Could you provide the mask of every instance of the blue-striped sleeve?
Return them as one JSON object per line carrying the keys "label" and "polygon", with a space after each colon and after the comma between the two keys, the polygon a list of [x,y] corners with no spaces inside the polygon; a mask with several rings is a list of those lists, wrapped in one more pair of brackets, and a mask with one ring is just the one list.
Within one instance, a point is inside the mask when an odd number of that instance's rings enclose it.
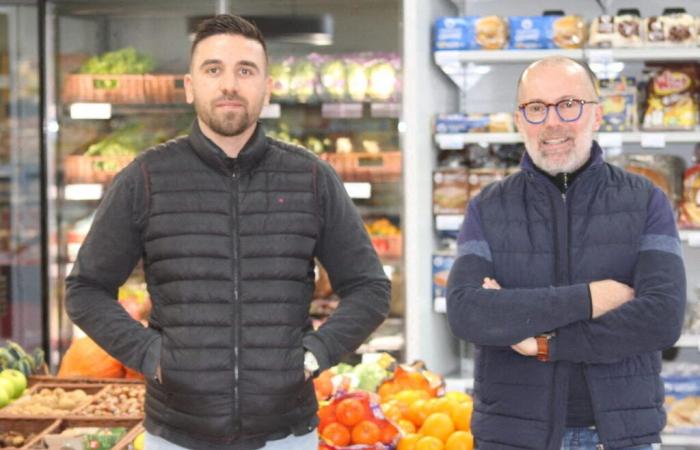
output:
{"label": "blue-striped sleeve", "polygon": [[480,217],[478,209],[478,197],[470,202],[467,210],[466,215],[458,236],[458,257],[468,255],[473,255],[478,256],[492,263],[492,256],[490,248],[483,234]]}
{"label": "blue-striped sleeve", "polygon": [[681,257],[681,246],[676,226],[675,218],[670,204],[664,193],[658,188],[654,188],[650,197],[648,208],[648,212],[643,235],[641,236],[639,252],[659,250]]}

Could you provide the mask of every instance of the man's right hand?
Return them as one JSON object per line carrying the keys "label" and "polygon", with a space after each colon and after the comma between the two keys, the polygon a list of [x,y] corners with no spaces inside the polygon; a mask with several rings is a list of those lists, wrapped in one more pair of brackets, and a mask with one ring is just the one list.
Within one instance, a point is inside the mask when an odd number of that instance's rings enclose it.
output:
{"label": "man's right hand", "polygon": [[634,298],[635,294],[634,290],[628,285],[609,279],[589,283],[591,296],[592,318],[596,318],[608,312],[621,306]]}

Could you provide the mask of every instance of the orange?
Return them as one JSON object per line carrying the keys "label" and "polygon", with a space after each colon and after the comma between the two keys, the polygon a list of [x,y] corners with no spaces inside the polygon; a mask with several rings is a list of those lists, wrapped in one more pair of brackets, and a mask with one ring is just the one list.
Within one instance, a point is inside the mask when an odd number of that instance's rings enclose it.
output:
{"label": "orange", "polygon": [[416,432],[416,428],[414,424],[410,420],[406,419],[400,419],[397,423],[400,429],[405,433],[414,433]]}
{"label": "orange", "polygon": [[415,450],[416,443],[420,440],[423,436],[413,433],[409,433],[401,438],[397,446],[397,450]]}
{"label": "orange", "polygon": [[447,441],[448,437],[455,431],[454,425],[449,415],[444,413],[433,413],[427,417],[420,429],[419,433],[425,436],[432,436],[440,439],[443,443]]}
{"label": "orange", "polygon": [[394,440],[395,437],[399,434],[399,430],[394,426],[388,423],[383,426],[384,427],[380,426],[380,442],[387,444],[391,444]]}
{"label": "orange", "polygon": [[470,432],[462,431],[456,431],[450,435],[445,445],[445,450],[473,450],[474,446],[473,437]]}
{"label": "orange", "polygon": [[428,416],[428,409],[427,407],[429,400],[417,400],[409,406],[408,410],[404,413],[404,417],[411,421],[416,427],[420,427]]}
{"label": "orange", "polygon": [[346,398],[338,403],[336,407],[336,419],[342,424],[348,427],[352,427],[361,421],[362,421],[365,416],[365,408],[360,400],[352,398]]}
{"label": "orange", "polygon": [[335,416],[335,405],[331,403],[325,406],[319,408],[317,415],[319,418],[319,424],[318,428],[321,432],[325,426],[330,423],[336,421]]}
{"label": "orange", "polygon": [[416,401],[420,399],[426,399],[430,398],[429,394],[426,391],[409,389],[410,390],[404,390],[399,392],[394,395],[394,398],[399,401],[404,403],[409,406]]}
{"label": "orange", "polygon": [[386,401],[390,399],[393,394],[398,393],[401,389],[397,384],[392,381],[389,381],[382,384],[377,391],[382,401]]}
{"label": "orange", "polygon": [[350,439],[351,437],[349,429],[337,422],[334,422],[327,425],[323,430],[321,435],[324,440],[334,445],[339,446],[346,446],[350,444]]}
{"label": "orange", "polygon": [[463,392],[459,391],[450,391],[445,394],[445,397],[449,398],[458,402],[459,403],[467,402],[471,402],[472,398],[467,394]]}
{"label": "orange", "polygon": [[371,445],[379,442],[381,434],[379,426],[374,422],[367,420],[362,420],[353,427],[351,435],[351,440],[353,444],[362,444]]}
{"label": "orange", "polygon": [[443,441],[435,437],[431,436],[425,436],[418,440],[415,446],[414,450],[443,450],[444,446]]}
{"label": "orange", "polygon": [[436,398],[432,405],[432,409],[429,411],[430,413],[441,412],[448,414],[450,414],[452,410],[459,403],[452,399],[445,397]]}
{"label": "orange", "polygon": [[389,402],[381,404],[381,409],[385,417],[386,418],[394,422],[398,422],[402,417],[402,412],[400,406],[395,402]]}
{"label": "orange", "polygon": [[456,429],[462,431],[469,431],[473,408],[473,403],[469,402],[457,404],[453,409],[451,413],[451,417],[454,423]]}

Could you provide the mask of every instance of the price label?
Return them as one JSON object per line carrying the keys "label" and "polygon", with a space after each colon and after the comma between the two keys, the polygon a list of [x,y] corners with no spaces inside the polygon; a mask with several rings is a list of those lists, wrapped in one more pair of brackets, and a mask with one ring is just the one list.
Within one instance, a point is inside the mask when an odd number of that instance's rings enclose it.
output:
{"label": "price label", "polygon": [[322,103],[321,114],[323,118],[355,119],[363,117],[363,103]]}
{"label": "price label", "polygon": [[663,148],[666,146],[665,135],[664,133],[641,133],[641,146],[649,148]]}
{"label": "price label", "polygon": [[281,116],[281,105],[278,103],[273,103],[264,105],[259,118],[266,119],[279,119]]}
{"label": "price label", "polygon": [[461,134],[440,134],[436,136],[437,145],[440,149],[445,150],[460,150],[464,148],[465,143],[463,138]]}
{"label": "price label", "polygon": [[599,145],[603,148],[618,148],[622,147],[623,142],[623,138],[621,133],[614,133],[607,132],[603,133],[599,133],[598,137],[598,141]]}

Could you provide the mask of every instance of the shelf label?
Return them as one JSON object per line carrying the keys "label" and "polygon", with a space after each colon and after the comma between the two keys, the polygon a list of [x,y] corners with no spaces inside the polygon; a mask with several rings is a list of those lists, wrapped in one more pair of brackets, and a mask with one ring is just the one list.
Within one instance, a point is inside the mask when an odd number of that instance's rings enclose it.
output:
{"label": "shelf label", "polygon": [[109,103],[73,103],[70,107],[70,115],[71,119],[98,119],[103,120],[112,118],[112,105]]}
{"label": "shelf label", "polygon": [[435,215],[435,226],[437,230],[442,231],[457,231],[460,229],[463,219],[463,215]]}
{"label": "shelf label", "polygon": [[613,49],[587,49],[589,63],[608,64],[614,61]]}
{"label": "shelf label", "polygon": [[101,199],[103,192],[103,186],[100,184],[69,184],[64,186],[64,198],[67,200],[97,200]]}
{"label": "shelf label", "polygon": [[344,186],[350,197],[354,199],[367,199],[371,198],[372,192],[372,188],[370,182],[345,182]]}
{"label": "shelf label", "polygon": [[264,105],[259,118],[266,119],[279,119],[281,116],[281,105],[278,103],[269,103],[271,104]]}
{"label": "shelf label", "polygon": [[322,103],[321,114],[323,118],[338,119],[355,119],[362,118],[363,114],[363,103]]}
{"label": "shelf label", "polygon": [[371,103],[370,108],[370,113],[372,117],[377,118],[399,118],[401,113],[401,103]]}
{"label": "shelf label", "polygon": [[665,135],[664,133],[641,133],[641,146],[651,148],[663,148],[666,146]]}
{"label": "shelf label", "polygon": [[462,150],[465,144],[465,140],[461,134],[440,134],[436,136],[437,145],[440,149],[445,150]]}
{"label": "shelf label", "polygon": [[603,148],[618,148],[622,147],[623,141],[623,137],[621,133],[605,132],[598,134],[598,141],[599,145]]}

